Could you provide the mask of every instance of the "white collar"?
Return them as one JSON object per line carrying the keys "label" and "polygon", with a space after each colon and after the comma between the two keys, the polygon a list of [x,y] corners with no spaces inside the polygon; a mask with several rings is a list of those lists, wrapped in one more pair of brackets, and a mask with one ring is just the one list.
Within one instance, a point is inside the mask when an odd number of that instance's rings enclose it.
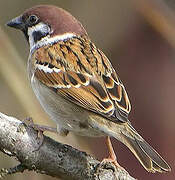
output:
{"label": "white collar", "polygon": [[67,40],[76,36],[75,34],[71,33],[64,33],[66,34],[58,35],[53,37],[49,37],[51,36],[49,35],[43,38],[35,44],[33,44],[30,48],[30,53],[32,54],[35,50],[40,48],[41,47],[48,45],[51,45],[60,41],[62,41]]}

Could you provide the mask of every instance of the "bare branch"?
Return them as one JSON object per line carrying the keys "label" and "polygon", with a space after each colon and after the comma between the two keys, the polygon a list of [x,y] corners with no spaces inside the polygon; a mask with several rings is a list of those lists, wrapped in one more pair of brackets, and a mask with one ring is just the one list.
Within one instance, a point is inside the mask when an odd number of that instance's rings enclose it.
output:
{"label": "bare branch", "polygon": [[59,143],[46,136],[44,138],[43,145],[36,151],[39,143],[38,132],[31,127],[28,126],[16,118],[7,116],[1,113],[0,114],[0,150],[9,156],[13,156],[17,158],[20,163],[21,164],[13,168],[7,169],[2,169],[0,173],[0,178],[8,174],[12,174],[18,172],[22,172],[26,169],[35,171],[39,173],[46,174],[50,176],[60,178],[66,180],[101,180],[134,180],[125,170],[117,168],[111,163],[107,163],[103,164],[96,160],[92,157],[88,155],[84,152],[79,151],[75,149],[70,146]]}

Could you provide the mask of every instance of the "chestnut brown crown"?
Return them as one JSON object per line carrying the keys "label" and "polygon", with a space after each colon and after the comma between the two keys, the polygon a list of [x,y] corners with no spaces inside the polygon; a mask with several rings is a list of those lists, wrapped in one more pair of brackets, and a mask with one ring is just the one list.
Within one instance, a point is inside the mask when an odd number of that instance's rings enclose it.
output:
{"label": "chestnut brown crown", "polygon": [[25,34],[27,37],[27,31],[28,27],[30,27],[36,25],[41,22],[45,23],[46,24],[51,28],[51,32],[53,32],[49,35],[53,36],[57,35],[61,35],[65,33],[73,33],[76,35],[82,36],[83,35],[87,35],[87,33],[82,24],[69,13],[61,8],[55,7],[57,6],[47,5],[38,5],[26,10],[22,15],[18,17],[13,19],[7,23],[7,25],[15,28],[18,29],[22,30]]}

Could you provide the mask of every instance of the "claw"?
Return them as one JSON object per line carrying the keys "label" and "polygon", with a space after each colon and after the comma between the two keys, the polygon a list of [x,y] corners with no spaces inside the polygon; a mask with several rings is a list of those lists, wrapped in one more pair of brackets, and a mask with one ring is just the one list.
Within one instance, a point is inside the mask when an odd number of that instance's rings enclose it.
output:
{"label": "claw", "polygon": [[25,124],[28,126],[34,128],[37,132],[38,130],[38,137],[37,135],[39,142],[37,148],[32,151],[38,151],[43,144],[44,138],[43,132],[45,131],[49,131],[52,132],[57,133],[57,129],[55,128],[42,125],[34,124],[33,119],[30,117],[28,117],[24,119],[23,122]]}

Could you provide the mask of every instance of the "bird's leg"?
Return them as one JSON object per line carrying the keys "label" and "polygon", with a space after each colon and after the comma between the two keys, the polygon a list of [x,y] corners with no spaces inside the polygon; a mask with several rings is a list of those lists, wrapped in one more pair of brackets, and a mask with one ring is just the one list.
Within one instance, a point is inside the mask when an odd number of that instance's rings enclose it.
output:
{"label": "bird's leg", "polygon": [[106,137],[106,142],[109,152],[109,159],[114,160],[112,161],[117,161],[117,160],[113,147],[109,136]]}
{"label": "bird's leg", "polygon": [[43,133],[45,131],[47,131],[59,134],[61,136],[67,136],[69,132],[67,129],[65,129],[57,124],[57,128],[55,128],[43,125],[35,124],[34,123],[32,118],[31,117],[27,117],[23,122],[27,125],[33,128],[38,131],[42,132]]}
{"label": "bird's leg", "polygon": [[57,129],[52,127],[46,126],[44,125],[34,124],[33,119],[31,117],[27,117],[24,121],[24,123],[31,127],[33,127],[35,130],[40,131],[42,132],[47,131],[55,133],[57,133]]}
{"label": "bird's leg", "polygon": [[27,117],[29,118],[26,118],[23,122],[30,127],[31,127],[38,131],[38,135],[39,141],[38,146],[34,151],[40,150],[38,149],[42,146],[44,139],[44,137],[43,132],[46,131],[57,133],[57,129],[55,128],[42,125],[34,124],[33,119],[31,117]]}
{"label": "bird's leg", "polygon": [[105,162],[111,162],[118,168],[123,169],[125,168],[121,167],[117,161],[117,157],[116,156],[113,148],[112,145],[111,141],[109,136],[106,137],[106,142],[109,154],[108,158],[103,159],[102,163]]}
{"label": "bird's leg", "polygon": [[68,130],[61,127],[57,125],[57,128],[55,128],[47,126],[36,124],[34,124],[33,119],[31,117],[27,117],[23,122],[30,127],[31,127],[38,131],[39,144],[36,150],[35,151],[39,149],[42,145],[44,140],[44,137],[43,132],[46,131],[47,131],[59,134],[61,136],[67,136],[69,132]]}

